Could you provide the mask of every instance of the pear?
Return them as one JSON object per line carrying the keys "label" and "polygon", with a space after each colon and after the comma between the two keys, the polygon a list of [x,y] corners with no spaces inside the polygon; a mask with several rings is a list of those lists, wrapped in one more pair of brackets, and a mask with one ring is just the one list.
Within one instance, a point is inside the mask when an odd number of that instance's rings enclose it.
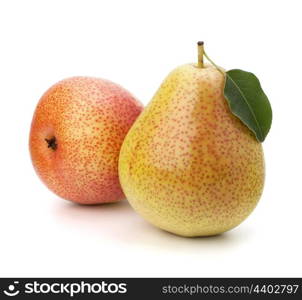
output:
{"label": "pear", "polygon": [[243,221],[254,209],[262,193],[264,181],[264,160],[262,146],[256,139],[254,134],[235,116],[231,112],[223,93],[225,78],[224,72],[211,65],[203,64],[202,55],[199,55],[198,64],[185,64],[172,71],[164,81],[149,104],[134,123],[123,142],[119,159],[119,177],[124,192],[130,203],[139,214],[155,226],[175,234],[188,237],[216,235],[232,229]]}
{"label": "pear", "polygon": [[140,102],[129,92],[119,85],[110,81],[98,78],[88,77],[72,77],[60,81],[48,89],[43,95],[38,103],[32,120],[29,141],[29,145],[32,162],[36,172],[44,184],[52,191],[64,199],[83,204],[96,204],[116,202],[125,198],[119,182],[118,171],[118,163],[120,148],[127,132],[143,108]]}

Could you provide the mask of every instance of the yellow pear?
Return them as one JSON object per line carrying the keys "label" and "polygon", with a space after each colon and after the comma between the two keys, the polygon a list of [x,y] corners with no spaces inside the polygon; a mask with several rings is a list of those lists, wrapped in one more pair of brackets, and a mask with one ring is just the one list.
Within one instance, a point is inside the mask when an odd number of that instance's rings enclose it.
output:
{"label": "yellow pear", "polygon": [[231,112],[223,93],[225,77],[223,72],[211,65],[203,64],[200,54],[198,64],[188,64],[180,66],[171,72],[164,81],[150,103],[135,122],[124,140],[119,157],[119,176],[124,193],[135,210],[149,222],[160,228],[178,235],[190,237],[215,235],[230,230],[242,222],[254,209],[262,193],[264,181],[264,160],[262,146],[256,139],[253,133],[235,116]]}

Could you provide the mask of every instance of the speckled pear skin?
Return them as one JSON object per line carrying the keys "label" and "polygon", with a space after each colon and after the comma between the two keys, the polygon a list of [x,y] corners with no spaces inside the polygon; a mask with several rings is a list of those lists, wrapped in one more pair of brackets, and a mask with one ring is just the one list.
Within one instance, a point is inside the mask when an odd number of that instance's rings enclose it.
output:
{"label": "speckled pear skin", "polygon": [[208,65],[201,69],[190,63],[177,68],[169,74],[149,104],[135,122],[125,138],[120,152],[119,165],[120,182],[127,198],[135,210],[155,226],[175,234],[188,237],[215,235],[230,230],[242,222],[254,209],[262,193],[264,181],[264,160],[262,146],[256,139],[253,133],[237,118],[231,114],[227,102],[223,96],[224,76],[215,67]]}
{"label": "speckled pear skin", "polygon": [[[29,144],[32,163],[38,175],[48,188],[64,199],[83,204],[94,204],[116,202],[124,198],[124,194],[121,188],[118,176],[118,159],[121,145],[128,131],[144,107],[126,90],[120,86],[107,80],[88,77],[72,77],[58,82],[45,92],[37,106],[32,120]],[[51,140],[55,136],[56,149],[49,148],[46,139]]]}

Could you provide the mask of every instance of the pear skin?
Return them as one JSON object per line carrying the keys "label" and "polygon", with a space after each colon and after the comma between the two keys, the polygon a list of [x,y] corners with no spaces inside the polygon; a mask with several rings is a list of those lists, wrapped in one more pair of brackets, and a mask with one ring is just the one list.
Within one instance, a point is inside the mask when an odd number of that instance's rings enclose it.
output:
{"label": "pear skin", "polygon": [[177,68],[169,74],[149,104],[135,122],[124,140],[119,157],[119,176],[124,193],[135,210],[148,221],[158,227],[175,234],[188,237],[216,235],[229,230],[240,224],[254,209],[262,193],[264,182],[264,160],[262,146],[256,139],[253,133],[236,117],[232,114],[223,95],[224,74],[211,65],[200,66],[193,64],[187,64]]}
{"label": "pear skin", "polygon": [[124,199],[124,195],[119,182],[118,173],[118,163],[120,148],[127,132],[143,108],[139,101],[126,90],[120,86],[107,80],[89,77],[72,77],[60,81],[47,90],[41,98],[37,106],[32,120],[29,143],[30,152],[33,165],[37,174],[49,189],[64,199],[83,204],[96,204],[114,202]]}

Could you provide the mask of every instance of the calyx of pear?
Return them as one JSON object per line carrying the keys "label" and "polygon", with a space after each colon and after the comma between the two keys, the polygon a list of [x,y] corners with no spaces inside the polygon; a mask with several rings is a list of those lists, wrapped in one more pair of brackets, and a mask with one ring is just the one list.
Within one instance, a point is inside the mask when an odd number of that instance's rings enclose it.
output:
{"label": "calyx of pear", "polygon": [[252,130],[237,116],[230,111],[230,100],[225,98],[226,74],[221,68],[211,64],[205,64],[203,60],[204,54],[203,43],[198,43],[198,63],[182,65],[171,72],[163,82],[151,101],[134,123],[123,142],[119,159],[119,177],[125,195],[135,210],[148,221],[157,227],[178,235],[190,237],[215,235],[230,230],[239,224],[253,211],[262,193],[264,182],[264,160],[262,146]]}

